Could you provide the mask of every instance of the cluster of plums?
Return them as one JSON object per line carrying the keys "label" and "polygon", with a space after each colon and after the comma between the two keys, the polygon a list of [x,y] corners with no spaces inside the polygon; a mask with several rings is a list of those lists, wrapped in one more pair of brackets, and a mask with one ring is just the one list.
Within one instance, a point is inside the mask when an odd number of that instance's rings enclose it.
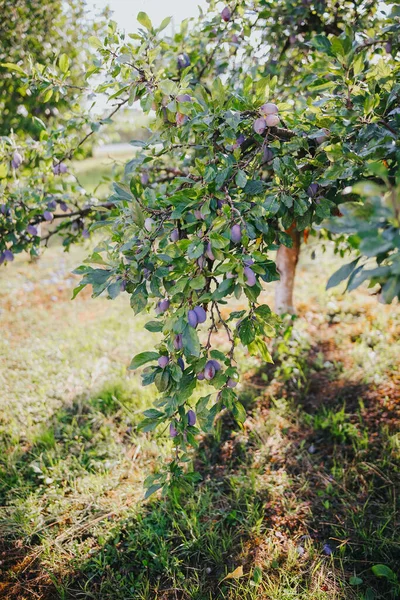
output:
{"label": "cluster of plums", "polygon": [[202,306],[198,305],[188,311],[188,317],[187,315],[189,325],[194,328],[196,328],[198,324],[204,323],[205,322],[207,317],[205,309]]}
{"label": "cluster of plums", "polygon": [[253,126],[254,131],[258,134],[263,134],[268,127],[273,127],[279,125],[280,121],[278,108],[276,104],[268,102],[262,105],[259,110],[263,115],[254,121]]}
{"label": "cluster of plums", "polygon": [[[21,154],[16,150],[13,154],[12,158],[11,163],[12,168],[16,170],[21,166],[23,162],[23,158]],[[68,170],[67,166],[62,162],[53,165],[52,170],[53,170],[53,174],[58,175],[65,174]]]}

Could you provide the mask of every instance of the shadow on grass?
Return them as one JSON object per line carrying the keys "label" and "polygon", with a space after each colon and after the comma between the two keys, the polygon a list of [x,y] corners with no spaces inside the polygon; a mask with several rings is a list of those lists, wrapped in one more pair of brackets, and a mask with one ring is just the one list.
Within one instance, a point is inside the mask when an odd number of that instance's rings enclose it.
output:
{"label": "shadow on grass", "polygon": [[[398,420],[396,390],[375,388],[345,379],[330,366],[331,350],[320,347],[309,350],[300,357],[304,386],[294,385],[298,378],[286,373],[284,382],[274,380],[274,369],[261,370],[249,382],[242,395],[248,415],[244,431],[239,430],[226,415],[219,420],[217,437],[204,437],[195,457],[195,467],[204,479],[193,491],[178,498],[154,498],[144,505],[139,502],[122,518],[113,518],[100,530],[94,514],[90,527],[75,534],[76,555],[68,558],[65,569],[55,568],[51,577],[36,558],[34,565],[13,573],[12,567],[30,559],[42,542],[40,535],[34,539],[3,569],[14,582],[4,597],[13,600],[25,598],[62,598],[110,600],[147,600],[268,599],[335,600],[341,598],[379,599],[396,598],[396,584],[375,577],[371,572],[372,565],[382,563],[394,569],[400,562],[399,543],[396,526],[398,478],[395,463],[394,433]],[[79,458],[84,472],[103,460],[112,460],[111,442],[115,429],[103,439],[104,423],[113,418],[115,394],[101,394],[86,408],[79,402],[55,418],[54,438],[56,447],[63,443],[62,456],[66,456],[76,447],[87,444],[87,451]],[[244,576],[239,579],[221,580],[238,567],[243,567]],[[90,541],[90,550],[79,554],[80,543]],[[28,450],[21,458],[21,466],[32,459]],[[39,587],[40,576],[47,585]],[[130,444],[122,437],[119,444]],[[17,544],[10,542],[11,553]]]}

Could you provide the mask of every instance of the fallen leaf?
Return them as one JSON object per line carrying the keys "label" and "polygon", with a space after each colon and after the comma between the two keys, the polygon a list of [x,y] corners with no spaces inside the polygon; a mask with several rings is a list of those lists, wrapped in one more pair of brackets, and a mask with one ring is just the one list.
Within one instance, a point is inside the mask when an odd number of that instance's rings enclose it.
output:
{"label": "fallen leaf", "polygon": [[221,582],[228,579],[236,579],[241,577],[244,575],[243,570],[243,566],[239,566],[233,571],[225,576],[221,581]]}

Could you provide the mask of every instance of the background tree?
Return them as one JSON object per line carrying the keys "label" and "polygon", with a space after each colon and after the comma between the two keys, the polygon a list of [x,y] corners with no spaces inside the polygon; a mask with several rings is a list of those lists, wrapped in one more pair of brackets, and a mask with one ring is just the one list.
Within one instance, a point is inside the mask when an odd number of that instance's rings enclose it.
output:
{"label": "background tree", "polygon": [[[174,38],[162,37],[168,20],[155,29],[145,13],[139,13],[140,30],[126,38],[110,23],[104,42],[94,36],[90,42],[99,49],[96,73],[103,69],[107,76],[96,92],[108,93],[112,107],[107,119],[94,122],[84,115],[71,119],[63,130],[42,130],[41,143],[15,149],[16,140],[4,140],[2,247],[3,262],[12,260],[14,252],[37,249],[41,239],[35,228],[43,221],[54,221],[67,246],[89,230],[103,229],[104,239],[77,272],[83,279],[76,292],[91,284],[95,296],[106,292],[111,299],[126,290],[135,313],[154,307],[156,315],[145,327],[162,334],[157,351],[141,353],[132,360],[132,370],[152,362],[143,372],[143,385],[155,384],[160,394],[153,409],[146,411],[143,429],[150,431],[163,424],[168,426],[176,448],[175,459],[147,482],[151,492],[167,485],[178,486],[197,477],[185,469],[188,444],[196,445],[198,426],[208,432],[221,410],[229,410],[240,423],[246,414],[234,391],[240,376],[235,354],[239,343],[269,362],[268,342],[279,329],[279,321],[268,306],[257,303],[263,284],[279,279],[278,266],[286,294],[279,311],[292,310],[291,291],[300,238],[308,234],[334,240],[341,255],[352,249],[360,255],[330,280],[331,285],[349,277],[349,289],[366,280],[379,284],[385,302],[400,294],[398,133],[399,127],[399,5],[381,8],[380,2],[266,3],[235,2],[215,10],[215,2],[192,26],[186,21]],[[155,114],[150,140],[133,142],[140,150],[126,165],[124,180],[116,182],[107,203],[81,202],[79,191],[66,176],[66,161],[106,121],[123,107],[138,101],[145,113]],[[245,297],[249,308],[223,315],[230,296]],[[62,59],[58,64],[61,79],[68,83],[69,67]],[[226,345],[215,347],[215,333],[225,332]],[[60,87],[55,75],[47,80],[48,90]],[[34,82],[38,72],[33,67],[25,77]],[[34,166],[33,175],[25,179],[25,165]],[[77,129],[88,128],[85,136],[78,138]],[[286,261],[279,258],[291,248]],[[276,266],[273,252],[279,250]]]}
{"label": "background tree", "polygon": [[[23,0],[0,0],[0,11],[3,16],[0,23],[0,63],[4,63],[0,69],[0,135],[8,135],[12,129],[19,134],[29,133],[36,136],[40,133],[41,127],[34,117],[47,121],[61,112],[71,108],[74,97],[75,86],[84,87],[86,70],[92,65],[92,52],[87,43],[87,37],[101,31],[104,23],[100,18],[96,23],[88,18],[88,10],[85,0],[33,0],[27,3]],[[59,89],[55,86],[49,89],[46,83],[46,74],[62,53],[69,58],[69,73],[68,82],[59,82]],[[38,70],[35,81],[25,79],[20,65],[27,66],[30,62],[42,65],[43,71]],[[5,67],[4,62],[14,65],[12,69]]]}

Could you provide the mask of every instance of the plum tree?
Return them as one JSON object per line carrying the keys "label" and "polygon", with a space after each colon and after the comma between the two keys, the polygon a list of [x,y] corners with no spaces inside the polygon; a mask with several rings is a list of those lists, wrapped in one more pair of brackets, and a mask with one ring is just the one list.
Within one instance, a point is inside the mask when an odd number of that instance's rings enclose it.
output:
{"label": "plum tree", "polygon": [[[84,116],[56,131],[44,127],[41,140],[21,142],[15,135],[4,139],[1,146],[3,199],[0,221],[0,250],[3,262],[26,250],[35,253],[41,238],[30,233],[51,215],[53,231],[62,235],[66,249],[86,231],[103,234],[104,240],[75,272],[82,278],[74,294],[91,284],[94,297],[105,293],[112,299],[125,290],[135,313],[155,310],[145,329],[161,334],[155,352],[142,352],[132,359],[131,370],[143,367],[143,385],[155,385],[159,393],[154,407],[145,413],[142,428],[147,432],[165,424],[176,448],[174,458],[146,481],[151,490],[187,484],[197,476],[186,468],[188,446],[196,444],[196,433],[210,430],[220,411],[229,410],[240,424],[246,416],[236,392],[240,370],[236,360],[239,343],[266,362],[271,360],[267,343],[281,328],[279,317],[258,300],[264,285],[276,280],[276,312],[292,312],[295,269],[304,231],[322,242],[333,240],[340,255],[355,253],[353,259],[328,280],[329,287],[347,279],[350,291],[365,280],[378,285],[384,302],[400,296],[399,171],[399,9],[395,4],[382,11],[379,2],[292,3],[282,0],[272,3],[239,0],[216,10],[214,4],[193,23],[183,22],[180,32],[168,37],[163,33],[168,21],[155,28],[146,14],[139,13],[140,30],[128,39],[111,22],[104,40],[91,40],[97,49],[96,76],[107,74],[96,90],[110,97],[109,119],[124,106],[138,102],[144,112],[154,115],[149,141],[132,141],[138,149],[105,203],[84,197],[71,174],[60,169],[103,123]],[[246,299],[246,308],[228,313],[227,303],[232,296]],[[18,170],[9,169],[15,150],[24,158]],[[60,87],[55,79],[48,78],[48,88]],[[189,424],[189,410],[195,411],[196,423]],[[27,72],[26,79],[38,77],[35,70]],[[60,75],[67,86],[68,74]],[[82,138],[75,131],[84,128]]]}

